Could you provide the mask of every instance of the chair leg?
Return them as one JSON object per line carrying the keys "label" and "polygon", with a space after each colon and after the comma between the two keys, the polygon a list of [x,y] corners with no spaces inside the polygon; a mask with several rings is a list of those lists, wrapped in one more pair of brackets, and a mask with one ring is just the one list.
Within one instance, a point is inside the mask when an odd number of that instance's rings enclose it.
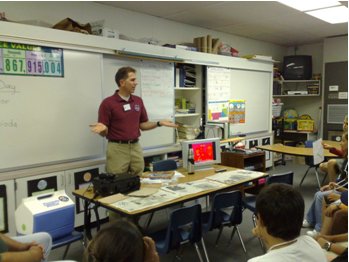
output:
{"label": "chair leg", "polygon": [[196,249],[196,251],[198,255],[200,262],[203,262],[203,259],[198,246],[197,243],[194,243],[194,245]]}
{"label": "chair leg", "polygon": [[234,235],[236,231],[236,226],[234,226],[232,232],[230,239],[230,241],[229,244],[233,238]]}
{"label": "chair leg", "polygon": [[245,253],[247,253],[243,240],[239,231],[239,230],[238,226],[233,227],[237,229],[236,230],[238,234],[241,244]]}
{"label": "chair leg", "polygon": [[68,244],[67,245],[64,252],[62,259],[65,260],[67,254],[70,246],[70,243]]}
{"label": "chair leg", "polygon": [[221,226],[219,230],[219,231],[215,244],[216,247],[218,244],[218,242],[220,238],[223,228],[223,226]]}
{"label": "chair leg", "polygon": [[321,186],[319,178],[319,175],[317,169],[317,167],[315,167],[315,171],[317,182],[320,190]]}
{"label": "chair leg", "polygon": [[145,227],[146,231],[148,229],[152,220],[154,213],[155,212],[152,212],[149,217],[147,223]]}
{"label": "chair leg", "polygon": [[204,241],[203,237],[202,239],[201,237],[201,241],[203,248],[206,259],[207,262],[209,262],[208,254],[206,248]]}
{"label": "chair leg", "polygon": [[311,168],[310,166],[309,166],[306,172],[301,180],[301,181],[299,185],[301,187],[302,184],[309,171]]}

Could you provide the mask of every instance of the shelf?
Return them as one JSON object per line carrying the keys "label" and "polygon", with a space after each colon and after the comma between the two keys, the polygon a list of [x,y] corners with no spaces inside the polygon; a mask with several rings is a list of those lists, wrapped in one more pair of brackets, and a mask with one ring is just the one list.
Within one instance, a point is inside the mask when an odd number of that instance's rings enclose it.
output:
{"label": "shelf", "polygon": [[175,116],[176,118],[181,117],[192,117],[201,115],[198,113],[188,113],[186,114],[175,114]]}
{"label": "shelf", "polygon": [[191,91],[200,90],[200,88],[198,87],[175,87],[175,90],[180,90]]}
{"label": "shelf", "polygon": [[309,94],[305,95],[273,95],[273,97],[318,97],[321,95],[319,94]]}
{"label": "shelf", "polygon": [[274,80],[275,82],[284,83],[303,83],[316,82],[320,82],[320,80]]}

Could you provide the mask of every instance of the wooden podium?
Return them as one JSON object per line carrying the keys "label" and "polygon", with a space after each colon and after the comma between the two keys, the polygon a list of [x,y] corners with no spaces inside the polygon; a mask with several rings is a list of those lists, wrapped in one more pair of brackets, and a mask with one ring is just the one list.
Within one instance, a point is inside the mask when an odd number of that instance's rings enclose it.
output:
{"label": "wooden podium", "polygon": [[222,165],[244,169],[250,169],[256,171],[265,172],[266,168],[265,167],[265,152],[261,151],[257,151],[257,152],[250,153],[236,152],[221,152],[221,163]]}

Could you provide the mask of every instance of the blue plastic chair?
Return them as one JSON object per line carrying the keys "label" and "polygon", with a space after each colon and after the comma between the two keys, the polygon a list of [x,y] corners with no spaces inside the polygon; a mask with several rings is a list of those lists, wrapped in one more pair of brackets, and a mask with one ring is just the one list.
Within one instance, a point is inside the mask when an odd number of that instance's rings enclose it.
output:
{"label": "blue plastic chair", "polygon": [[166,159],[168,160],[164,160],[158,161],[153,163],[153,171],[165,171],[176,170],[177,168],[177,162],[172,159]]}
{"label": "blue plastic chair", "polygon": [[66,246],[62,259],[65,260],[67,254],[69,250],[70,245],[74,242],[83,240],[83,234],[84,233],[73,230],[70,234],[62,236],[58,238],[53,238],[52,245],[52,249],[55,249],[64,246]]}
{"label": "blue plastic chair", "polygon": [[[275,183],[282,183],[286,184],[293,185],[293,181],[294,173],[291,171],[287,172],[278,174],[274,174],[268,177],[266,182],[266,186],[267,185]],[[256,218],[255,214],[256,210],[256,195],[253,195],[249,196],[245,196],[243,200],[243,204],[244,208],[250,210],[252,213],[252,220],[255,227],[256,225]],[[263,250],[265,251],[265,248],[263,243],[260,238],[259,240],[260,244]]]}
{"label": "blue plastic chair", "polygon": [[[153,163],[153,171],[169,171],[176,170],[177,168],[177,164],[175,160],[171,159],[166,159],[168,160],[164,160],[158,161]],[[146,222],[145,228],[148,229],[152,220],[154,213],[155,212],[152,212],[149,217],[147,223]]]}
{"label": "blue plastic chair", "polygon": [[215,243],[217,245],[222,232],[224,227],[229,226],[229,227],[233,226],[233,229],[230,240],[231,241],[236,231],[237,233],[244,251],[246,254],[246,249],[240,233],[238,227],[238,226],[242,221],[242,212],[243,208],[242,203],[242,193],[239,191],[234,191],[230,192],[225,192],[216,194],[213,199],[211,211],[202,214],[202,226],[204,233],[216,229],[220,229]]}
{"label": "blue plastic chair", "polygon": [[179,255],[181,250],[181,246],[185,244],[190,243],[194,245],[200,261],[203,261],[203,259],[199,249],[198,243],[201,242],[204,252],[206,260],[209,261],[204,241],[202,236],[201,215],[201,206],[197,204],[189,207],[183,207],[175,210],[170,214],[170,218],[169,223],[167,228],[161,230],[150,235],[155,241],[157,251],[161,254],[166,254],[173,250],[177,250],[177,256]]}
{"label": "blue plastic chair", "polygon": [[[309,171],[313,168],[315,169],[315,173],[317,181],[317,182],[320,189],[321,185],[319,178],[318,170],[319,164],[314,165],[314,157],[312,156],[309,156],[305,157],[305,164],[308,165],[308,168],[306,172],[301,180],[299,186],[301,186],[303,182]],[[308,140],[306,141],[305,142],[305,147],[308,148],[312,148],[313,146],[313,141]],[[325,176],[324,180],[326,178]]]}

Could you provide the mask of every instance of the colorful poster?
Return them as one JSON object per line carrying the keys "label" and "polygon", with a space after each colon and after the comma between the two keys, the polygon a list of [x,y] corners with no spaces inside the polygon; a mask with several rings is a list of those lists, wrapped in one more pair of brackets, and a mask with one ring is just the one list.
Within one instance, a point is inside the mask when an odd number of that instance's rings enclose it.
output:
{"label": "colorful poster", "polygon": [[233,124],[236,124],[245,123],[245,100],[229,100],[229,122]]}
{"label": "colorful poster", "polygon": [[5,42],[0,41],[0,74],[7,75],[39,76],[43,76],[64,77],[63,49],[57,48],[44,47],[36,46],[25,44]]}
{"label": "colorful poster", "polygon": [[212,121],[227,122],[228,120],[228,101],[209,101],[208,104],[208,121]]}

